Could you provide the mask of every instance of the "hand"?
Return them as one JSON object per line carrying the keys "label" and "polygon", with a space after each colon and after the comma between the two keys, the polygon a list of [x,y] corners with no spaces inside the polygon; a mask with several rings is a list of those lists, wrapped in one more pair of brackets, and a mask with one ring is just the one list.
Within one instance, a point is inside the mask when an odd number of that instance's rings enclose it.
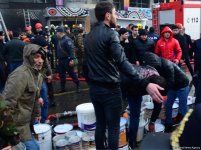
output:
{"label": "hand", "polygon": [[42,108],[43,104],[44,106],[44,102],[43,98],[40,97],[38,100],[38,102]]}
{"label": "hand", "polygon": [[2,149],[3,150],[11,150],[11,146],[8,146]]}
{"label": "hand", "polygon": [[69,63],[70,68],[71,67],[74,67],[74,60],[71,60]]}
{"label": "hand", "polygon": [[47,76],[47,81],[49,84],[52,80],[52,75],[48,75],[50,76]]}
{"label": "hand", "polygon": [[42,117],[40,115],[39,117],[35,117],[35,122],[41,123],[40,122],[40,121]]}
{"label": "hand", "polygon": [[180,62],[180,64],[183,64],[184,62],[185,61],[181,59]]}
{"label": "hand", "polygon": [[140,66],[138,65],[140,65],[139,61],[136,61],[136,65]]}
{"label": "hand", "polygon": [[153,83],[149,83],[146,88],[146,90],[148,93],[152,98],[154,100],[159,103],[162,103],[164,101],[163,97],[160,93],[159,90],[165,90],[163,88],[158,85]]}
{"label": "hand", "polygon": [[179,64],[179,60],[175,59],[174,58],[174,63],[178,65]]}

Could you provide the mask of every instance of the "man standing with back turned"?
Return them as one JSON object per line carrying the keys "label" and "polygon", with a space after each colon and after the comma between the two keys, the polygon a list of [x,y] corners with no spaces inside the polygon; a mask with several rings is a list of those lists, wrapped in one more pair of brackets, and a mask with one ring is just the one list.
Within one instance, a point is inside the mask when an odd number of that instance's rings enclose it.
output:
{"label": "man standing with back turned", "polygon": [[[95,9],[95,13],[98,23],[94,27],[90,33],[86,35],[85,42],[86,55],[87,77],[89,82],[90,90],[90,97],[92,102],[94,106],[96,117],[96,128],[95,137],[96,149],[110,149],[114,150],[118,149],[119,132],[119,128],[121,108],[121,100],[122,100],[120,87],[119,82],[119,71],[123,72],[126,75],[133,81],[133,84],[139,83],[153,98],[155,100],[160,103],[163,99],[158,90],[164,90],[160,86],[150,83],[146,80],[142,80],[138,75],[137,72],[127,60],[125,56],[124,51],[121,45],[119,40],[118,33],[110,28],[115,28],[116,24],[116,20],[115,9],[113,4],[109,2],[101,2],[96,5]],[[108,130],[107,146],[104,144],[105,140],[105,136],[106,126]]]}

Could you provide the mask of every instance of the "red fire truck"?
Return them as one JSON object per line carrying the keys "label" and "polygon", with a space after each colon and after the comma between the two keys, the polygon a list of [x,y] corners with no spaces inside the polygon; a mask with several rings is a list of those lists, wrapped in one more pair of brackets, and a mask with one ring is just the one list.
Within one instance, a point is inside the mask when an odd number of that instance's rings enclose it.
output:
{"label": "red fire truck", "polygon": [[160,32],[163,27],[167,25],[171,27],[171,25],[178,23],[179,23],[183,24],[186,29],[186,33],[192,36],[190,37],[195,40],[196,39],[200,38],[201,28],[201,1],[195,0],[178,0],[180,1],[176,1],[167,3],[161,3],[153,7],[152,16],[152,24],[154,28],[155,26],[156,31]]}

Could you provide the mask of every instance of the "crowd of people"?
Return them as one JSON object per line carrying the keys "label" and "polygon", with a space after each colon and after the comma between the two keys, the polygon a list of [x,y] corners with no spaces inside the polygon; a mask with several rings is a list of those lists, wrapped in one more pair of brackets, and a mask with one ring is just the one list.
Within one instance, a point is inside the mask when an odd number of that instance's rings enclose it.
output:
{"label": "crowd of people", "polygon": [[[95,110],[96,120],[96,124],[95,139],[96,149],[118,149],[119,135],[119,126],[122,109],[122,99],[127,100],[130,108],[130,119],[128,140],[130,148],[135,148],[142,99],[143,95],[148,94],[152,97],[154,104],[154,109],[149,124],[149,132],[155,132],[154,123],[158,117],[160,112],[162,103],[166,106],[165,132],[173,132],[172,124],[179,124],[187,112],[187,108],[186,104],[189,91],[189,79],[180,66],[185,63],[192,77],[195,87],[196,105],[201,102],[201,39],[192,41],[189,35],[185,33],[185,28],[182,24],[178,23],[174,25],[164,27],[160,35],[154,32],[153,27],[143,29],[143,28],[133,24],[129,24],[127,28],[117,27],[115,9],[114,5],[109,2],[99,2],[95,8],[95,15],[98,21],[93,27],[91,31],[85,35],[82,27],[76,28],[76,34],[71,34],[69,26],[60,26],[55,29],[52,27],[49,32],[44,31],[41,23],[35,23],[35,34],[32,33],[32,27],[25,27],[25,32],[13,31],[10,40],[5,39],[4,32],[0,30],[0,91],[2,96],[0,102],[5,102],[5,105],[0,105],[0,112],[10,109],[12,116],[11,118],[15,128],[14,132],[18,131],[15,138],[25,144],[27,150],[39,150],[39,147],[32,135],[33,124],[40,122],[45,123],[48,115],[48,106],[55,106],[54,91],[52,81],[52,67],[54,67],[54,58],[53,51],[55,50],[56,69],[60,76],[60,92],[66,92],[66,71],[69,74],[76,86],[76,90],[79,94],[80,90],[79,77],[85,77],[89,87],[89,95]],[[1,132],[2,125],[0,123],[0,149],[8,145],[15,142],[3,139],[7,136],[6,132]],[[179,98],[179,112],[176,118],[176,122],[172,122],[172,107],[176,98]],[[194,59],[195,67],[192,67],[190,61]],[[108,136],[106,139],[106,127],[108,130]],[[6,122],[5,118],[0,115],[1,119]],[[75,73],[75,67],[77,67],[77,73]]]}

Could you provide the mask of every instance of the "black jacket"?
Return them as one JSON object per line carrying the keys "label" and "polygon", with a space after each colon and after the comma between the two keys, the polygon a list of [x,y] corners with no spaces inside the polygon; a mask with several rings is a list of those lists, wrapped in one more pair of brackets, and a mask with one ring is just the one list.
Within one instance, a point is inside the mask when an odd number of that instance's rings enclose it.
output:
{"label": "black jacket", "polygon": [[74,45],[72,39],[71,39],[67,36],[66,35],[61,38],[63,39],[58,40],[57,47],[57,52],[56,50],[57,54],[56,52],[57,56],[57,59],[64,59],[71,60],[75,58],[74,51]]}
{"label": "black jacket", "polygon": [[143,53],[148,52],[154,52],[155,45],[154,41],[153,41],[149,39],[148,39],[144,41],[139,38],[138,39],[134,41],[133,45],[135,52],[136,57],[138,61],[140,61],[141,64],[141,60],[140,58]]}
{"label": "black jacket", "polygon": [[189,82],[189,80],[185,73],[175,64],[172,62],[166,59],[159,57],[156,55],[150,52],[147,52],[142,55],[143,60],[143,64],[141,65],[149,65],[153,67],[157,70],[160,75],[161,76],[165,78],[167,82],[168,89],[172,89],[177,90],[184,87],[188,86]]}
{"label": "black jacket", "polygon": [[4,48],[2,52],[2,55],[7,62],[10,63],[23,62],[23,52],[24,46],[27,44],[21,41],[21,40],[17,38],[14,38],[10,41],[9,41],[6,43]]}
{"label": "black jacket", "polygon": [[197,73],[198,71],[198,76],[201,80],[201,39],[199,39],[195,41],[193,45],[193,47],[195,52],[194,56],[195,60],[195,69]]}
{"label": "black jacket", "polygon": [[133,64],[135,64],[136,57],[134,51],[133,45],[130,41],[127,43],[124,42],[126,41],[121,41],[120,43],[124,49],[125,54],[128,59],[129,62]]}
{"label": "black jacket", "polygon": [[138,76],[137,72],[128,61],[126,57],[122,46],[120,45],[119,36],[117,32],[113,30],[102,22],[98,22],[94,27],[89,34],[86,35],[84,43],[85,51],[85,58],[87,66],[88,73],[87,74],[89,81],[95,83],[114,84],[119,84],[120,80],[119,70],[120,71],[122,72],[134,81],[136,82],[140,82],[142,87],[146,87],[148,83],[146,80],[140,80],[142,79]]}
{"label": "black jacket", "polygon": [[181,34],[177,34],[173,36],[174,38],[178,40],[179,43],[182,50],[182,59],[188,59],[188,49],[186,40],[185,36],[182,36]]}

